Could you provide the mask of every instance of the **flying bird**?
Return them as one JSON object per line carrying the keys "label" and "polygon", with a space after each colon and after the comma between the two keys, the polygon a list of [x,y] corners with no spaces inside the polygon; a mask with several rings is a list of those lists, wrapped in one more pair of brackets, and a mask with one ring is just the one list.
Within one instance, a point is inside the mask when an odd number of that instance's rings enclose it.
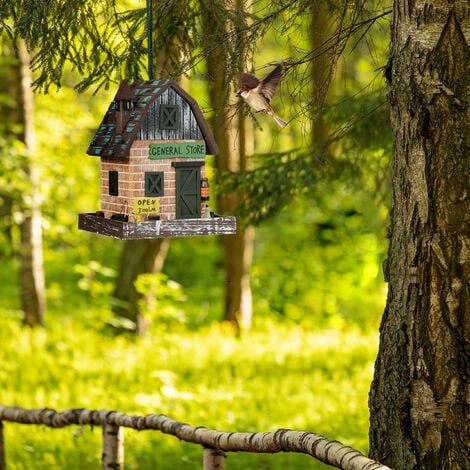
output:
{"label": "flying bird", "polygon": [[235,95],[241,98],[257,112],[265,112],[271,116],[282,129],[287,124],[276,114],[270,105],[270,101],[274,95],[276,89],[280,81],[283,62],[281,61],[274,70],[273,70],[261,81],[251,74],[247,73],[243,73],[241,79],[241,86]]}

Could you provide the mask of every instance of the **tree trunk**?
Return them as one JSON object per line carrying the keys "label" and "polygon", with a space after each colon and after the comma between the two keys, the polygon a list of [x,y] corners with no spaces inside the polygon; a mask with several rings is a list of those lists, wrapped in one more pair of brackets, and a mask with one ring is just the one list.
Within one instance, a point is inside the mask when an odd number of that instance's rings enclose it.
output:
{"label": "tree trunk", "polygon": [[105,422],[102,426],[102,438],[103,442],[102,447],[102,451],[101,468],[104,470],[112,469],[117,470],[124,470],[124,428],[116,425]]}
{"label": "tree trunk", "polygon": [[[241,112],[234,113],[235,99],[235,90],[231,82],[231,67],[235,66],[237,75],[241,75],[243,51],[239,50],[240,63],[232,64],[228,45],[223,42],[229,35],[221,35],[225,39],[214,44],[210,31],[224,31],[235,26],[224,22],[218,9],[228,8],[224,1],[215,7],[215,3],[201,0],[201,13],[204,31],[208,32],[205,37],[211,41],[205,44],[207,72],[211,81],[210,97],[212,107],[215,111],[212,119],[214,136],[221,152],[216,159],[216,168],[220,171],[239,171],[247,168],[247,155],[253,152],[254,140],[253,122],[246,120]],[[254,228],[238,224],[237,235],[222,236],[222,245],[224,253],[224,267],[226,275],[224,320],[232,322],[238,327],[250,328],[252,321],[252,302],[250,274],[254,236]],[[217,209],[223,214],[227,214],[234,210],[243,198],[239,193],[230,195],[219,195]],[[233,3],[234,8],[243,8],[239,0]],[[243,50],[243,40],[238,45]]]}
{"label": "tree trunk", "polygon": [[[222,236],[222,244],[224,252],[225,286],[225,303],[224,320],[233,322],[240,328],[246,329],[251,327],[253,318],[252,307],[251,277],[250,273],[252,261],[254,238],[254,228],[243,224],[239,219],[237,234]],[[220,157],[217,167],[221,170],[228,170],[234,172],[246,170],[248,165],[247,154],[252,153],[254,149],[254,134],[253,123],[247,119],[239,112],[237,116],[232,118],[230,128],[226,128],[226,153]],[[220,195],[218,205],[222,214],[231,213],[243,200],[243,195],[239,193],[228,196]],[[231,89],[233,97],[236,90]],[[229,97],[229,103],[234,101]]]}
{"label": "tree trunk", "polygon": [[42,240],[42,218],[38,200],[37,187],[38,179],[34,162],[36,148],[33,118],[33,94],[31,86],[32,80],[30,69],[30,58],[24,41],[16,41],[17,59],[11,66],[10,80],[4,83],[8,90],[9,94],[16,106],[12,108],[5,107],[1,114],[11,122],[12,136],[25,144],[25,154],[20,166],[27,179],[27,188],[21,192],[18,202],[22,220],[19,224],[20,234],[19,258],[20,262],[20,273],[19,277],[21,306],[23,311],[23,323],[30,326],[44,325],[45,299],[45,279],[43,265]]}
{"label": "tree trunk", "polygon": [[331,78],[334,70],[330,58],[326,52],[320,53],[324,44],[329,38],[331,28],[332,14],[329,10],[328,2],[324,1],[311,3],[310,24],[310,39],[312,51],[317,51],[313,54],[311,76],[311,84],[312,88],[311,92],[312,122],[311,135],[313,147],[321,148],[327,143],[329,135],[330,127],[326,120],[325,115],[322,111],[330,86]]}
{"label": "tree trunk", "polygon": [[[7,257],[13,254],[13,218],[13,209],[14,199],[8,194],[2,192],[0,195],[0,230],[2,231],[7,243],[3,245],[0,249],[1,255]],[[1,106],[0,111],[1,113]]]}
{"label": "tree trunk", "polygon": [[254,239],[254,231],[253,227],[246,227],[238,230],[237,234],[230,237],[224,236],[223,244],[224,252],[224,265],[226,273],[225,298],[225,306],[224,319],[235,323],[238,328],[246,329],[252,327],[252,304],[251,281],[250,270],[252,262],[252,255]]}
{"label": "tree trunk", "polygon": [[391,56],[387,71],[395,147],[393,167],[393,200],[388,267],[389,293],[381,327],[380,346],[369,400],[371,416],[370,443],[372,457],[397,470],[462,470],[470,468],[469,436],[470,312],[470,193],[470,166],[468,160],[470,148],[470,54],[467,42],[470,38],[470,11],[467,0],[415,2],[411,1],[395,1],[393,14]]}
{"label": "tree trunk", "polygon": [[115,315],[129,319],[135,323],[135,331],[140,336],[144,335],[148,327],[148,322],[141,314],[138,307],[138,302],[141,297],[135,286],[135,282],[140,274],[161,272],[169,247],[169,239],[160,239],[130,240],[124,242],[121,258],[118,277],[116,281],[114,296],[115,300],[113,307],[113,312]]}

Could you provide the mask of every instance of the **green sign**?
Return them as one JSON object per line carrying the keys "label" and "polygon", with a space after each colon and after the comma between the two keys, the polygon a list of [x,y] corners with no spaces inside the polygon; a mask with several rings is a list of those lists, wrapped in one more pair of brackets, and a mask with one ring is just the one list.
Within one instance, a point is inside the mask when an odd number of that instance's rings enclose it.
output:
{"label": "green sign", "polygon": [[163,142],[161,143],[153,143],[149,145],[149,158],[152,159],[181,158],[204,158],[206,154],[205,142]]}

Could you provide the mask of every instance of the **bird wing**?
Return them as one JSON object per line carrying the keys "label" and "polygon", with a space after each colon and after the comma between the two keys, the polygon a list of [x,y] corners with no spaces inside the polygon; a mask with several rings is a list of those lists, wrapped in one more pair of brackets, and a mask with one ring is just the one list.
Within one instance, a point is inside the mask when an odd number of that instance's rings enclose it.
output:
{"label": "bird wing", "polygon": [[269,102],[272,98],[280,81],[283,64],[284,63],[280,62],[275,69],[270,72],[267,76],[261,83],[261,92]]}
{"label": "bird wing", "polygon": [[260,82],[254,75],[247,73],[243,73],[241,79],[241,89],[252,89],[257,87]]}

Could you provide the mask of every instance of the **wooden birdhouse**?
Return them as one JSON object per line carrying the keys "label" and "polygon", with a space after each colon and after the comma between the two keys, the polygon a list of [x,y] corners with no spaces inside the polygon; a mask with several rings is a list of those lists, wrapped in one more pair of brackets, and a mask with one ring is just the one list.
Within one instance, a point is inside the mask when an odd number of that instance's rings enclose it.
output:
{"label": "wooden birdhouse", "polygon": [[158,238],[236,233],[236,218],[220,216],[210,213],[207,205],[209,187],[206,175],[205,160],[207,155],[218,155],[218,147],[196,101],[172,80],[153,80],[133,83],[122,82],[86,153],[100,158],[101,188],[101,209],[95,213],[79,214],[79,229],[123,239]]}

